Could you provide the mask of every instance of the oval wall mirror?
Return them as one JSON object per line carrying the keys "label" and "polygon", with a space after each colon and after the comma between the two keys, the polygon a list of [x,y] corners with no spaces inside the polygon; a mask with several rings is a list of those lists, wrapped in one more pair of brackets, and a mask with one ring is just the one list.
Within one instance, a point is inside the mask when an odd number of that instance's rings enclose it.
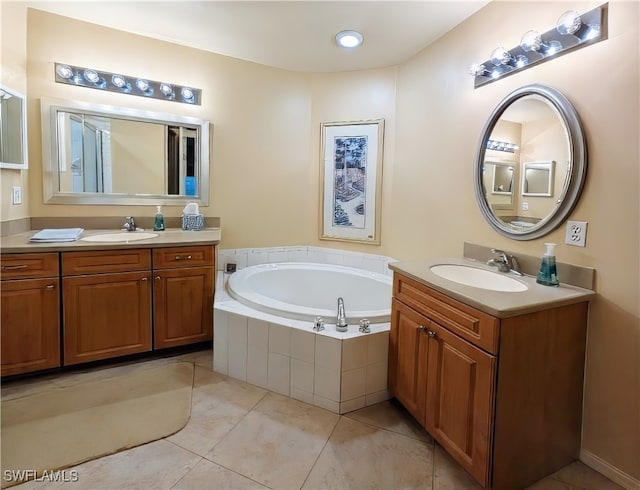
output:
{"label": "oval wall mirror", "polygon": [[532,84],[515,90],[502,100],[494,110],[485,124],[479,144],[474,170],[474,188],[477,202],[484,216],[492,227],[501,234],[517,240],[530,240],[546,235],[562,224],[577,203],[585,182],[587,167],[587,147],[581,124],[575,109],[564,95],[554,88],[538,84]]}

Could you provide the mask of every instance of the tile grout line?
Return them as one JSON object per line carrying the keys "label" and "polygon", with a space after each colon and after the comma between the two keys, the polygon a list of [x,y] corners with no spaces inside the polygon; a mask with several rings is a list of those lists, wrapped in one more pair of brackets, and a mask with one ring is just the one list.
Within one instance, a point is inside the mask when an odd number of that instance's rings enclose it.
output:
{"label": "tile grout line", "polygon": [[316,457],[300,487],[300,490],[304,487],[317,462],[327,446],[338,425],[340,421],[344,416],[343,415],[339,415],[337,420],[334,426],[326,440],[322,448],[319,452],[317,457]]}

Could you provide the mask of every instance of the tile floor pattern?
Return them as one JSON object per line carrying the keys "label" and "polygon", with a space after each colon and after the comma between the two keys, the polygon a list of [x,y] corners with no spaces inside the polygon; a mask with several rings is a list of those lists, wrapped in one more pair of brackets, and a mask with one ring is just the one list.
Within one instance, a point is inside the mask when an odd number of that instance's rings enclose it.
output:
{"label": "tile floor pattern", "polygon": [[[2,390],[2,397],[17,396],[33,390],[42,382],[65,386],[88,379],[178,360],[192,361],[196,366],[191,418],[184,428],[172,436],[70,468],[77,471],[78,481],[74,483],[31,482],[12,487],[16,489],[62,488],[66,490],[111,489],[338,489],[389,489],[476,490],[482,488],[441,449],[402,407],[392,401],[383,402],[342,416],[212,372],[212,352],[203,351],[170,358],[160,359],[109,369],[64,375],[43,380],[10,385]],[[621,490],[618,486],[580,462],[576,462],[531,486],[528,490]]]}

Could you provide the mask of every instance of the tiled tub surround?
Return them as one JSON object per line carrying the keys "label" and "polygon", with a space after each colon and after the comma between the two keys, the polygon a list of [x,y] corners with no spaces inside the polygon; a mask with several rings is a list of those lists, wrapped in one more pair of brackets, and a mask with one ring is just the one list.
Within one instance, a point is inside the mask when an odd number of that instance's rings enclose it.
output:
{"label": "tiled tub surround", "polygon": [[[387,367],[389,323],[371,324],[371,333],[363,334],[358,331],[358,325],[350,325],[346,333],[335,332],[335,324],[326,322],[324,331],[316,332],[312,330],[312,322],[280,317],[252,309],[231,298],[224,287],[229,275],[221,273],[218,277],[214,307],[214,370],[275,392],[339,413],[345,413],[388,399],[387,382]],[[219,250],[219,268],[224,271],[227,263],[235,263],[238,269],[258,264],[282,262],[310,262],[351,266],[389,275],[388,263],[394,261],[388,257],[312,247],[283,247],[262,249]]]}

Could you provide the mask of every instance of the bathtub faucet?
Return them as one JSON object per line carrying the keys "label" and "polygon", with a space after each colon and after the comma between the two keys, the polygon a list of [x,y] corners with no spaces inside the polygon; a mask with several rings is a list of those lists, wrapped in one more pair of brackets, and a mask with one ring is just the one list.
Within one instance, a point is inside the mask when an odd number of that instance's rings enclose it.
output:
{"label": "bathtub faucet", "polygon": [[344,301],[342,297],[338,297],[338,308],[336,326],[336,330],[340,332],[346,332],[348,329],[348,324],[346,320],[345,310],[344,305]]}

